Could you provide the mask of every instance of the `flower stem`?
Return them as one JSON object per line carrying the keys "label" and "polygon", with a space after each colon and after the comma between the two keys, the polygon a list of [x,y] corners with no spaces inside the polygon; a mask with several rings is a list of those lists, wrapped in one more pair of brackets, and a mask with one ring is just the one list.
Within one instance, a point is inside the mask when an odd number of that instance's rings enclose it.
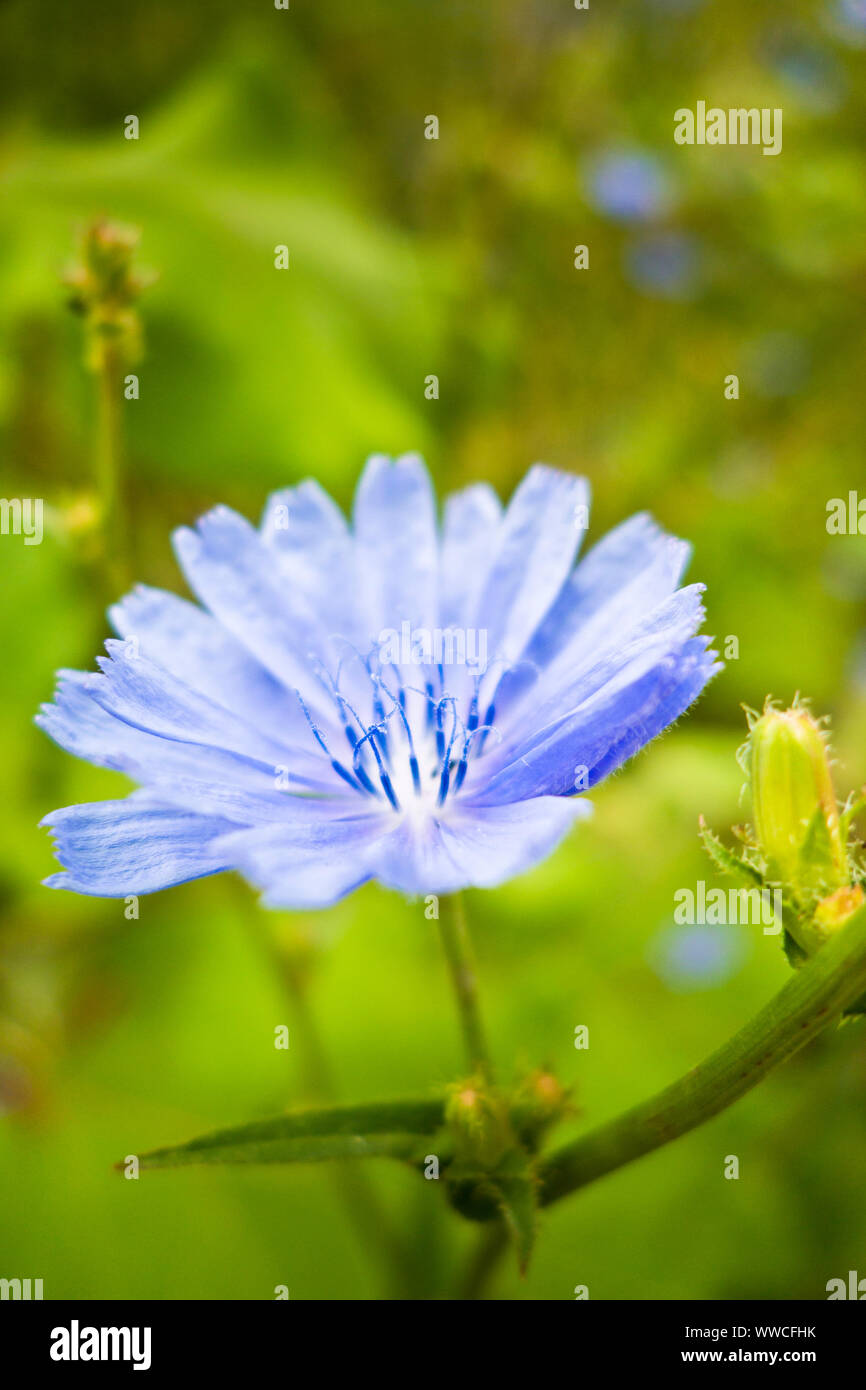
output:
{"label": "flower stem", "polygon": [[100,216],[82,230],[77,260],[65,270],[61,279],[69,294],[68,307],[82,318],[84,331],[84,366],[97,377],[98,400],[94,460],[94,484],[100,524],[100,554],[106,587],[113,599],[128,586],[129,567],[123,498],[121,413],[123,405],[124,374],[141,354],[142,333],[137,304],[141,293],[155,278],[151,272],[142,272],[134,263],[139,237],[138,230]]}
{"label": "flower stem", "polygon": [[705,1061],[656,1096],[551,1155],[540,1167],[541,1201],[545,1206],[683,1135],[727,1108],[761,1081],[771,1069],[787,1059],[843,1014],[866,990],[866,910],[865,906],[804,965],[765,1008]]}
{"label": "flower stem", "polygon": [[[278,943],[260,908],[250,903],[244,890],[244,917],[258,949],[263,953],[278,981],[292,1016],[293,1031],[302,1037],[301,1065],[304,1090],[311,1099],[332,1101],[336,1091],[331,1067],[310,1002],[305,943],[299,935],[285,943]],[[378,1248],[393,1286],[402,1292],[412,1279],[411,1254],[393,1226],[371,1181],[353,1165],[337,1164],[330,1173],[337,1194],[361,1242]]]}
{"label": "flower stem", "polygon": [[494,1079],[481,1018],[475,970],[462,896],[458,892],[444,901],[444,910],[439,918],[440,934],[453,985],[468,1064],[471,1070],[478,1073],[489,1082]]}
{"label": "flower stem", "polygon": [[508,1247],[508,1239],[504,1222],[499,1221],[489,1224],[483,1229],[477,1241],[476,1247],[459,1289],[458,1298],[463,1301],[481,1300],[488,1282]]}
{"label": "flower stem", "polygon": [[123,439],[121,419],[122,401],[122,362],[118,349],[106,347],[98,371],[98,396],[95,456],[95,485],[100,507],[102,545],[107,585],[112,597],[116,597],[128,587],[125,514],[123,494]]}

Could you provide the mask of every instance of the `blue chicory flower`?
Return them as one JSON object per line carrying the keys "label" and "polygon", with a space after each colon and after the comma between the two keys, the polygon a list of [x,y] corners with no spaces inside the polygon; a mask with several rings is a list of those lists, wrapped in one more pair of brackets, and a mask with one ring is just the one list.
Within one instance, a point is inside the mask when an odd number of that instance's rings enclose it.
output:
{"label": "blue chicory flower", "polygon": [[71,806],[46,816],[64,872],[45,880],[51,886],[109,898],[143,894],[223,870],[237,870],[261,890],[268,907],[323,907],[371,879],[414,896],[496,885],[540,862],[590,808],[582,795],[683,714],[718,668],[707,638],[695,635],[703,619],[699,585],[677,588],[689,551],[643,513],[620,525],[574,567],[589,507],[586,480],[538,464],[528,472],[505,511],[487,485],[473,486],[447,499],[440,532],[431,481],[420,457],[370,458],[357,489],[352,528],[327,494],[312,480],[271,496],[259,530],[224,506],[174,536],[177,557],[202,608],[170,593],[139,586],[108,613],[119,640],[108,640],[100,674],[62,671],[56,700],[36,720],[60,746],[94,763],[119,770],[142,785],[124,799]]}
{"label": "blue chicory flower", "polygon": [[668,178],[660,161],[653,156],[640,150],[612,149],[601,153],[590,159],[587,166],[588,199],[596,209],[610,217],[626,223],[647,221],[662,215],[672,204],[672,194]]}

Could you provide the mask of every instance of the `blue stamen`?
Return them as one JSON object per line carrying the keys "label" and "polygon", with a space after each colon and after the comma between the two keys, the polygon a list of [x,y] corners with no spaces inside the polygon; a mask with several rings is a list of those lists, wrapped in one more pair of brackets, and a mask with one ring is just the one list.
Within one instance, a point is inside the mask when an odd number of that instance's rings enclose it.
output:
{"label": "blue stamen", "polygon": [[440,700],[436,706],[436,743],[437,763],[441,763],[444,755],[445,747],[445,742],[443,726],[442,701]]}
{"label": "blue stamen", "polygon": [[376,694],[373,701],[374,726],[377,730],[382,729],[378,734],[378,739],[382,753],[390,768],[391,762],[388,737],[385,726],[386,718],[384,707],[380,697]]}
{"label": "blue stamen", "polygon": [[495,717],[495,703],[491,700],[484,718],[481,728],[481,740],[479,746],[479,756],[483,751],[487,737]]}
{"label": "blue stamen", "polygon": [[425,687],[425,692],[427,699],[427,707],[426,711],[427,723],[427,728],[432,728],[434,719],[435,705],[433,688],[432,683],[428,681]]}
{"label": "blue stamen", "polygon": [[378,682],[394,702],[394,709],[400,716],[409,746],[409,761],[413,784],[416,795],[421,795],[421,786],[418,760],[416,755],[412,733],[408,718],[405,709],[405,691],[401,685],[396,699],[382,677],[377,677]]}
{"label": "blue stamen", "polygon": [[[341,659],[337,669],[336,679],[332,679],[320,662],[315,664],[316,673],[337,705],[345,736],[354,756],[358,744],[358,740],[352,729],[347,717],[347,710],[363,732],[365,726],[351,704],[339,691],[339,681],[343,663]],[[365,790],[370,794],[378,797],[379,793],[370,779],[362,763],[358,760],[354,774]]]}
{"label": "blue stamen", "polygon": [[373,725],[359,740],[355,755],[356,760],[360,759],[362,745],[368,741],[376,759],[380,781],[383,789],[394,810],[399,811],[401,808],[390,779],[382,761],[376,742],[377,726]]}
{"label": "blue stamen", "polygon": [[[381,665],[374,670],[377,655],[374,649],[366,658],[351,648],[363,667],[372,688],[373,723],[368,726],[338,687],[343,664],[341,659],[335,680],[319,662],[315,672],[337,707],[343,735],[352,751],[352,770],[331,754],[326,738],[313,719],[299,692],[298,697],[310,729],[337,775],[350,786],[378,798],[383,792],[394,811],[402,809],[390,773],[395,745],[387,730],[391,718],[397,715],[407,740],[409,765],[415,796],[423,796],[420,765],[408,712],[407,690],[415,691],[425,703],[425,723],[435,736],[436,763],[430,774],[438,777],[437,806],[442,806],[452,792],[456,795],[463,786],[471,759],[473,741],[478,737],[478,753],[482,751],[496,715],[494,702],[491,698],[484,723],[479,723],[479,695],[482,678],[475,676],[465,724],[455,697],[444,692],[444,664],[436,663],[434,679],[426,681],[423,689],[404,685],[397,670],[395,690]],[[376,766],[380,791],[364,765],[368,745]],[[450,731],[445,728],[445,708],[451,709],[452,721]],[[453,753],[460,734],[463,738],[459,759]],[[440,687],[439,697],[434,694],[437,676]],[[385,696],[392,703],[386,712]]]}
{"label": "blue stamen", "polygon": [[470,734],[478,727],[479,719],[478,692],[477,686],[471,697],[468,717],[467,728]]}
{"label": "blue stamen", "polygon": [[464,742],[464,746],[460,761],[458,765],[454,783],[454,793],[455,795],[460,791],[468,769],[469,753],[469,744],[470,740],[468,736]]}
{"label": "blue stamen", "polygon": [[359,780],[332,755],[323,734],[314,722],[305,702],[299,691],[295,690],[296,694],[311,731],[320,747],[329,759],[332,767],[338,775],[356,790],[363,790],[362,786]]}
{"label": "blue stamen", "polygon": [[457,732],[458,723],[463,723],[459,719],[454,698],[449,696],[443,696],[439,703],[439,710],[447,702],[452,706],[452,727],[446,751],[444,755],[437,802],[438,807],[443,805],[447,797],[450,783],[451,756]]}

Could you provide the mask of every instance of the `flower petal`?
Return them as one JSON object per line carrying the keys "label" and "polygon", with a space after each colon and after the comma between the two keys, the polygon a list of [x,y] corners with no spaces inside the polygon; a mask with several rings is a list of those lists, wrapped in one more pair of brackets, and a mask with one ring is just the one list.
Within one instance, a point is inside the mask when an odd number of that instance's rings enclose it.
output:
{"label": "flower petal", "polygon": [[268,499],[261,525],[262,540],[275,554],[282,572],[290,583],[301,593],[330,635],[336,634],[366,651],[371,637],[361,621],[357,595],[354,542],[344,515],[332,498],[311,478],[296,486],[275,492]]}
{"label": "flower petal", "polygon": [[487,646],[491,657],[513,662],[517,661],[569,574],[583,534],[584,513],[579,509],[588,507],[589,492],[586,480],[538,463],[531,468],[514,493],[499,528],[495,554],[479,594],[476,613],[469,626],[487,629]]}
{"label": "flower petal", "polygon": [[440,622],[443,627],[465,628],[471,626],[476,616],[478,595],[486,577],[498,542],[503,508],[492,488],[484,484],[476,484],[448,497],[445,501],[440,564]]}
{"label": "flower petal", "polygon": [[229,833],[218,842],[217,850],[264,893],[263,900],[265,906],[296,909],[328,906],[372,877],[371,851],[393,819],[391,813],[376,809],[352,816],[333,803],[309,801],[294,808],[295,814],[290,823]]}
{"label": "flower petal", "polygon": [[541,797],[506,805],[470,806],[456,802],[447,815],[425,823],[405,819],[374,849],[375,873],[386,885],[412,895],[440,894],[458,891],[466,887],[494,887],[533,867],[554,850],[576,820],[590,816],[593,806],[581,798]]}
{"label": "flower petal", "polygon": [[545,795],[566,796],[591,787],[635,753],[683,713],[719,668],[714,652],[705,650],[707,638],[698,637],[649,660],[649,652],[628,662],[572,710],[503,756],[509,760],[491,778],[478,777],[466,787],[466,799],[480,805],[507,803],[517,798]]}
{"label": "flower petal", "polygon": [[580,656],[590,652],[599,654],[622,642],[643,619],[676,590],[691,553],[688,544],[663,532],[646,513],[630,518],[598,542],[568,578],[525,651],[523,663],[503,676],[496,691],[496,706],[500,721],[519,699],[531,692],[533,703],[564,682],[565,674]]}
{"label": "flower petal", "polygon": [[[613,643],[600,638],[595,642],[573,643],[556,663],[503,715],[497,702],[496,726],[501,735],[500,763],[506,759],[510,747],[539,741],[556,721],[570,714],[609,682],[626,683],[681,646],[698,631],[705,617],[702,601],[703,585],[695,584],[671,594],[631,626],[622,628]],[[495,753],[488,766],[497,760]]]}
{"label": "flower petal", "polygon": [[642,723],[626,722],[619,736],[594,761],[589,774],[589,784],[594,785],[615,770],[677,720],[699,696],[710,679],[722,669],[722,664],[716,660],[716,652],[706,650],[707,637],[696,637],[686,644],[680,654],[676,680],[666,681],[664,689],[658,691],[651,708],[647,708]]}
{"label": "flower petal", "polygon": [[357,554],[357,582],[363,595],[369,634],[374,643],[386,629],[398,632],[405,621],[411,629],[432,631],[438,624],[438,548],[435,501],[430,478],[422,459],[414,453],[393,460],[380,455],[370,457],[359,482],[354,505],[354,526]]}
{"label": "flower petal", "polygon": [[286,760],[289,746],[269,739],[244,718],[194,690],[162,667],[156,665],[143,656],[130,656],[123,642],[109,639],[105,644],[109,657],[97,659],[103,674],[86,677],[85,688],[104,709],[133,727],[181,742],[217,746],[271,765]]}
{"label": "flower petal", "polygon": [[[279,763],[214,746],[171,738],[164,732],[149,732],[106,710],[93,695],[93,683],[101,678],[83,672],[61,671],[54,703],[44,703],[34,722],[64,749],[95,764],[119,771],[145,784],[168,777],[178,787],[189,779],[211,778],[231,788],[245,789],[256,795],[265,785],[273,786],[277,778],[298,790],[334,793],[343,785],[325,760],[303,749],[281,749]],[[137,717],[147,718],[144,709]]]}
{"label": "flower petal", "polygon": [[56,839],[55,854],[67,872],[53,875],[45,881],[48,886],[96,896],[116,897],[153,892],[186,881],[218,872],[228,867],[226,859],[214,851],[214,841],[232,826],[223,820],[154,805],[147,794],[134,793],[125,799],[72,806],[49,813],[40,824],[52,827]]}
{"label": "flower petal", "polygon": [[179,680],[281,740],[298,736],[305,744],[308,733],[299,702],[293,694],[255,659],[211,614],[172,593],[139,585],[108,611],[113,627],[129,648],[172,673]]}
{"label": "flower petal", "polygon": [[316,660],[332,670],[336,662],[335,651],[327,630],[300,591],[293,588],[280,573],[272,552],[249,523],[227,507],[217,507],[200,519],[195,530],[180,528],[174,535],[175,550],[190,587],[220,623],[290,691],[300,690],[308,704],[323,718],[330,718],[331,708],[315,670]]}

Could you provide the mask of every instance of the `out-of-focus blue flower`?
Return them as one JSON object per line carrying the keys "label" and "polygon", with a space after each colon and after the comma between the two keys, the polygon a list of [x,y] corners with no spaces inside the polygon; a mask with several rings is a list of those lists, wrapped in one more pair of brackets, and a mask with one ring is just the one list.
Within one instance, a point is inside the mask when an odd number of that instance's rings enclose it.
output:
{"label": "out-of-focus blue flower", "polygon": [[866,43],[866,0],[831,0],[826,12],[826,23],[832,32],[853,47],[863,47]]}
{"label": "out-of-focus blue flower", "polygon": [[480,484],[448,498],[440,530],[431,483],[421,458],[371,458],[358,485],[352,527],[313,480],[271,496],[259,530],[223,506],[175,535],[176,553],[201,608],[166,592],[139,587],[109,612],[119,640],[109,641],[100,674],[62,673],[55,704],[45,706],[37,721],[61,746],[95,763],[123,771],[142,785],[126,799],[69,807],[47,816],[65,872],[46,880],[51,886],[106,897],[145,893],[222,870],[240,870],[274,906],[326,906],[372,877],[412,895],[498,884],[542,860],[589,807],[581,795],[643,747],[686,709],[718,667],[705,638],[696,635],[703,618],[699,585],[678,588],[689,548],[640,514],[615,529],[574,568],[589,505],[586,481],[539,464],[529,471],[504,512],[492,489]]}
{"label": "out-of-focus blue flower", "polygon": [[596,209],[609,217],[625,222],[636,222],[650,220],[662,214],[671,206],[671,195],[669,182],[659,161],[641,151],[624,150],[606,152],[589,161],[587,169],[587,186],[589,200]]}
{"label": "out-of-focus blue flower", "polygon": [[740,926],[693,925],[667,927],[659,933],[650,945],[649,960],[656,974],[673,992],[684,993],[718,987],[736,974],[743,964],[748,951],[748,933]]}
{"label": "out-of-focus blue flower", "polygon": [[853,26],[866,31],[866,0],[839,0],[838,11],[843,20]]}
{"label": "out-of-focus blue flower", "polygon": [[633,285],[645,293],[662,298],[686,300],[692,297],[698,287],[700,276],[700,259],[697,246],[692,238],[679,233],[670,232],[645,236],[629,245],[625,252],[627,276]]}

